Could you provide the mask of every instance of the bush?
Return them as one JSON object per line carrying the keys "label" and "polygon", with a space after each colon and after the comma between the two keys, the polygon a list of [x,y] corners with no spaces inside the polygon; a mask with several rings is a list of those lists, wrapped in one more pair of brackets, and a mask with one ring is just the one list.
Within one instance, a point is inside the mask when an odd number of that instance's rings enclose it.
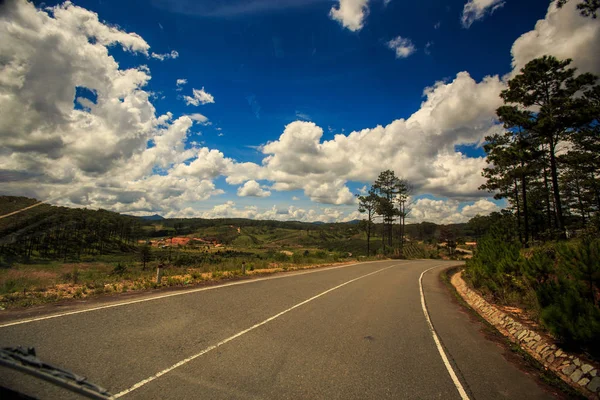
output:
{"label": "bush", "polygon": [[539,319],[543,326],[566,345],[582,348],[596,356],[600,356],[600,309],[599,305],[600,289],[600,239],[587,238],[578,242],[551,244],[528,250],[523,255],[519,243],[508,241],[499,235],[489,235],[481,239],[473,258],[467,262],[465,277],[475,287],[494,296],[501,303],[523,307]]}
{"label": "bush", "polygon": [[[600,344],[597,339],[600,335],[600,308],[598,302],[598,298],[600,286],[600,240],[587,240],[575,245],[562,244],[557,247],[553,258],[547,254],[536,257],[532,257],[528,267],[537,273],[536,292],[541,309],[541,320],[545,327],[557,337],[569,345],[577,345],[587,349],[595,354],[600,356]],[[539,261],[545,259],[545,265],[541,266]]]}
{"label": "bush", "polygon": [[115,275],[122,276],[127,270],[127,269],[126,265],[119,262],[113,269],[111,273],[111,275]]}
{"label": "bush", "polygon": [[79,271],[76,267],[74,268],[73,268],[72,272],[63,274],[62,279],[65,281],[72,281],[72,283],[77,284],[79,280],[79,275],[80,275]]}
{"label": "bush", "polygon": [[476,288],[480,288],[486,290],[495,296],[500,302],[506,303],[510,292],[516,291],[521,292],[526,290],[523,280],[522,268],[524,260],[520,252],[520,246],[517,242],[504,240],[500,235],[489,235],[480,240],[477,250],[473,258],[467,261],[466,277]]}

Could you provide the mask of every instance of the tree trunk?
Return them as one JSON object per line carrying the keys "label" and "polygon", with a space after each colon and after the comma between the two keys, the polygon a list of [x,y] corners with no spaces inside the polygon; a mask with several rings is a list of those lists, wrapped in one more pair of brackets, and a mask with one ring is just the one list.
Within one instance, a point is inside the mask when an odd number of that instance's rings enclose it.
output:
{"label": "tree trunk", "polygon": [[580,210],[580,211],[582,218],[582,224],[584,228],[586,224],[586,222],[585,209],[582,200],[581,190],[579,180],[576,176],[574,180],[577,195],[578,203]]}
{"label": "tree trunk", "polygon": [[515,177],[514,183],[515,187],[514,190],[515,200],[515,204],[517,208],[517,227],[519,239],[519,243],[523,243],[522,237],[521,226],[521,221],[520,204],[519,197],[518,182],[516,178]]}
{"label": "tree trunk", "polygon": [[566,237],[564,230],[564,219],[560,195],[560,190],[558,180],[557,163],[555,153],[555,145],[552,140],[550,147],[550,157],[551,175],[553,187],[555,207],[556,209],[556,217],[558,228],[561,232],[561,238]]}
{"label": "tree trunk", "polygon": [[[545,192],[546,201],[546,205],[548,221],[548,230],[549,228],[550,230],[553,225],[552,220],[552,214],[550,202],[550,190],[548,180],[548,173],[546,167],[546,159],[544,156],[543,161],[544,161],[543,172]],[[542,151],[544,151],[544,146],[542,146]]]}
{"label": "tree trunk", "polygon": [[523,205],[524,227],[524,240],[523,244],[526,249],[528,247],[529,233],[528,209],[527,198],[527,190],[526,177],[523,173],[521,180],[522,180],[522,189]]}

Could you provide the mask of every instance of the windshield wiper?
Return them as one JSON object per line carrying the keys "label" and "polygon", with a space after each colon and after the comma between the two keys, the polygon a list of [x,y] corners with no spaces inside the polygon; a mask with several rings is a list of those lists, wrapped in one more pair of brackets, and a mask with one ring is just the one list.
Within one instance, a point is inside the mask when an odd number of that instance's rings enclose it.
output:
{"label": "windshield wiper", "polygon": [[56,367],[44,362],[37,357],[34,348],[29,348],[25,349],[20,347],[7,347],[0,349],[0,365],[19,371],[44,380],[91,399],[111,399],[112,395],[105,389],[87,381],[87,378],[75,374],[69,371]]}

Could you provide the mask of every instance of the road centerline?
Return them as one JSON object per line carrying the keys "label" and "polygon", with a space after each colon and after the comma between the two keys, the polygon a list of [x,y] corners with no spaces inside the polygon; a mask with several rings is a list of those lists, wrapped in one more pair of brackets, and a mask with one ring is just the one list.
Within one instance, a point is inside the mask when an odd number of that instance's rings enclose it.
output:
{"label": "road centerline", "polygon": [[220,289],[235,286],[255,283],[269,280],[284,279],[311,274],[318,273],[373,263],[388,262],[390,260],[383,260],[381,261],[375,261],[354,263],[345,265],[313,269],[306,271],[283,275],[263,277],[264,278],[255,278],[217,285],[192,289],[170,293],[139,299],[113,303],[85,309],[69,311],[65,312],[30,318],[13,321],[4,323],[0,323],[0,329],[3,328],[40,321],[85,313],[95,311],[152,301],[206,291]]}
{"label": "road centerline", "polygon": [[396,264],[391,266],[380,269],[358,277],[345,282],[318,294],[270,317],[219,342],[213,345],[208,347],[201,351],[147,378],[116,394],[113,398],[117,399],[155,380],[179,367],[184,365],[197,358],[231,341],[272,321],[293,310],[317,299],[325,295],[349,284],[359,280],[397,266],[402,264]]}

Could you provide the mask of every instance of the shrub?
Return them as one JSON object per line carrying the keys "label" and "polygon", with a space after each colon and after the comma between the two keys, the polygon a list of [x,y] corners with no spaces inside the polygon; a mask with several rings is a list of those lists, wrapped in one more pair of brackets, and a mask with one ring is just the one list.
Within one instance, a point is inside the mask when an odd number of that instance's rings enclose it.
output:
{"label": "shrub", "polygon": [[62,278],[63,280],[68,282],[70,281],[75,284],[78,283],[80,274],[78,269],[75,266],[72,271],[73,272],[70,272],[63,274]]}
{"label": "shrub", "polygon": [[600,287],[600,239],[587,238],[578,242],[551,244],[528,250],[523,255],[519,244],[513,241],[508,241],[501,235],[491,235],[484,237],[480,242],[473,258],[467,262],[465,278],[477,288],[492,295],[502,303],[524,307],[531,313],[537,316],[544,327],[568,346],[576,346],[584,349],[596,356],[600,355],[600,309],[599,305]]}
{"label": "shrub", "polygon": [[529,269],[537,271],[536,292],[541,309],[541,321],[548,330],[568,345],[577,345],[587,349],[596,355],[600,355],[600,344],[597,339],[600,335],[600,309],[598,303],[598,296],[600,272],[600,240],[586,240],[574,246],[563,244],[559,245],[556,250],[555,260],[546,255],[546,265],[542,267],[539,265],[544,256],[540,256],[536,261],[534,256],[528,264]]}
{"label": "shrub", "polygon": [[111,275],[117,275],[122,276],[127,270],[127,269],[126,265],[119,262],[113,269],[111,273]]}

